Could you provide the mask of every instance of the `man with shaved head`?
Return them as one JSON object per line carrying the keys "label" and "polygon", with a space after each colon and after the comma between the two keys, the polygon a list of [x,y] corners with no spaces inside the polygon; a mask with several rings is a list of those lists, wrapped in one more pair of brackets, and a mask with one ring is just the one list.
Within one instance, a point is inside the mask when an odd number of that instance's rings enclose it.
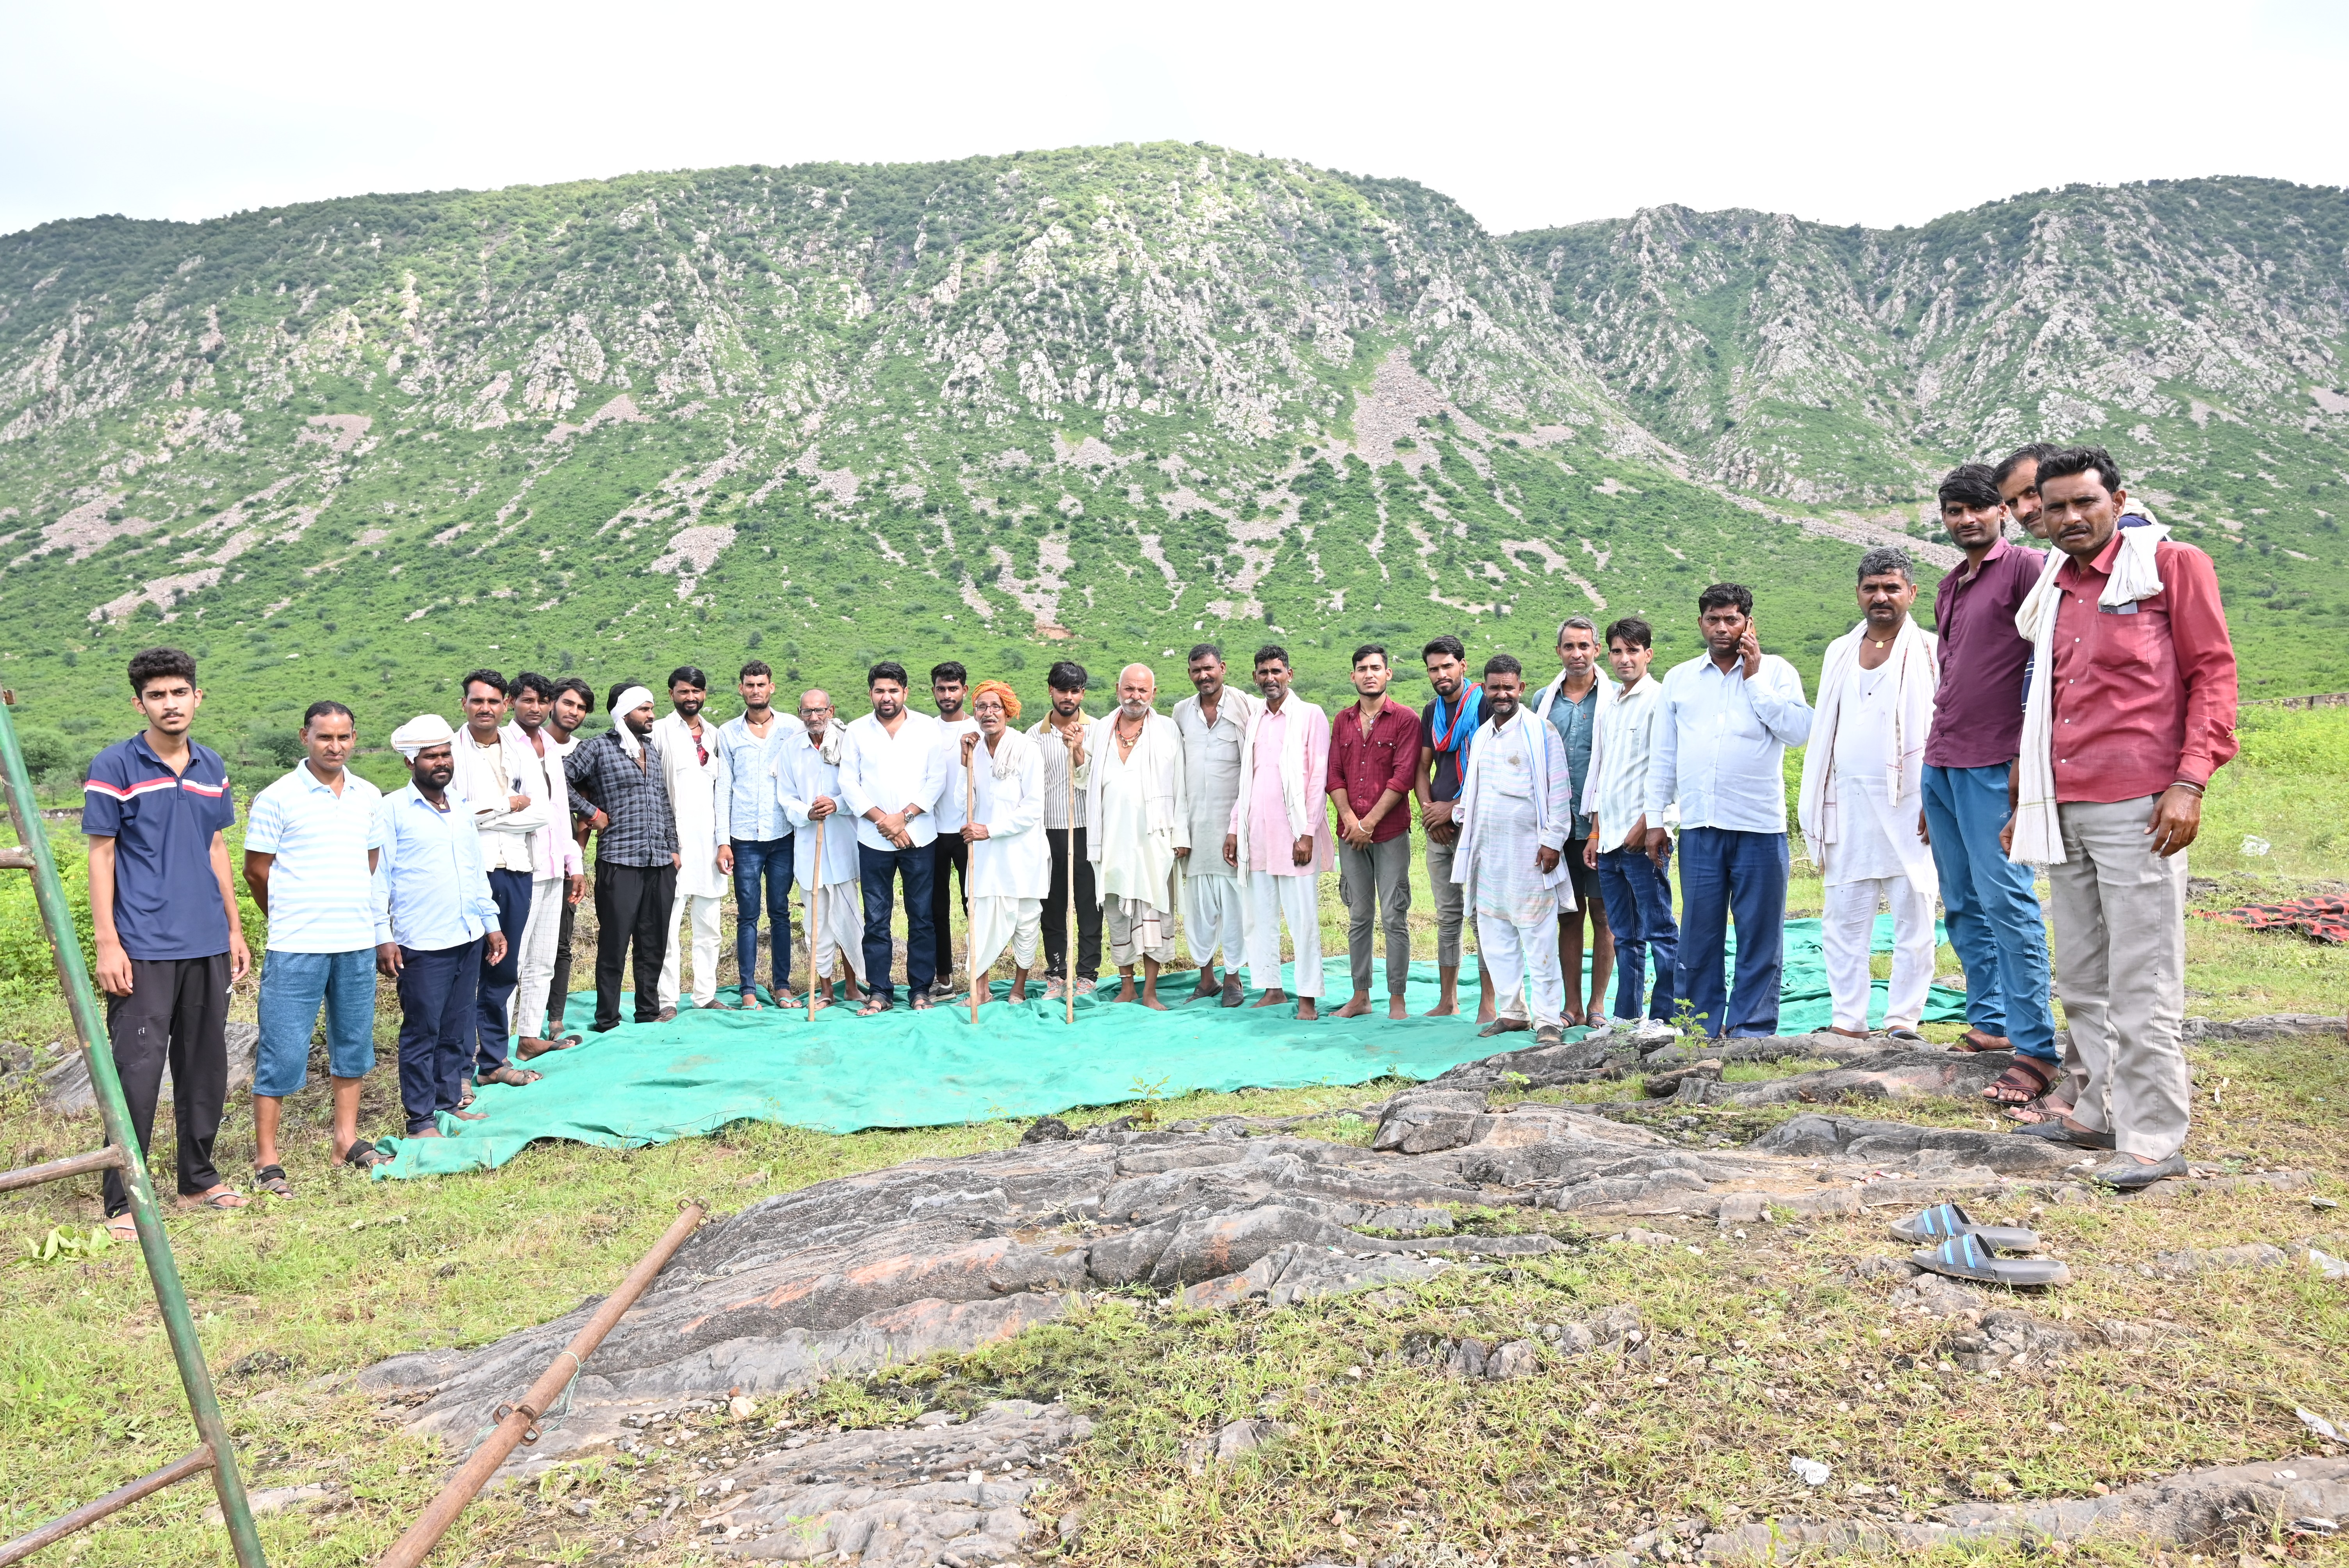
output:
{"label": "man with shaved head", "polygon": [[[1087,847],[1106,919],[1112,959],[1123,979],[1118,1000],[1164,1009],[1156,994],[1157,975],[1174,953],[1174,913],[1179,901],[1179,858],[1190,849],[1190,818],[1181,733],[1171,718],[1154,712],[1155,679],[1148,666],[1134,663],[1119,672],[1117,709],[1093,723],[1085,747],[1092,758],[1086,800],[1086,818],[1096,828]],[[1138,959],[1145,974],[1138,998],[1133,975]]]}

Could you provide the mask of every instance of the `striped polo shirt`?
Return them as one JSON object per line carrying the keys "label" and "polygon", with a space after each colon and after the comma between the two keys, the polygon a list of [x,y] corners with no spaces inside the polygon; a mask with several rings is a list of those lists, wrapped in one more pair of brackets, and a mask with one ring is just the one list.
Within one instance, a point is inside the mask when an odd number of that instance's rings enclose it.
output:
{"label": "striped polo shirt", "polygon": [[127,955],[136,961],[156,961],[209,957],[229,951],[229,933],[221,888],[210,858],[213,838],[236,820],[223,760],[212,748],[191,742],[186,772],[177,776],[159,759],[141,732],[97,754],[85,786],[84,834],[115,840],[115,926]]}

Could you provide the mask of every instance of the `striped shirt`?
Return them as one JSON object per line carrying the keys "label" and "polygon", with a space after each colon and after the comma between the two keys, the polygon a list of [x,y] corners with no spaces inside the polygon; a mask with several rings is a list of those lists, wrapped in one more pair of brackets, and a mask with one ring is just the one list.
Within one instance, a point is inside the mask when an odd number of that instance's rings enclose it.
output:
{"label": "striped shirt", "polygon": [[86,783],[82,830],[88,837],[111,839],[115,845],[114,923],[126,955],[140,962],[209,957],[229,951],[230,936],[221,882],[212,860],[212,841],[236,820],[224,764],[216,751],[190,741],[186,770],[176,775],[151,749],[143,731],[97,754]]}

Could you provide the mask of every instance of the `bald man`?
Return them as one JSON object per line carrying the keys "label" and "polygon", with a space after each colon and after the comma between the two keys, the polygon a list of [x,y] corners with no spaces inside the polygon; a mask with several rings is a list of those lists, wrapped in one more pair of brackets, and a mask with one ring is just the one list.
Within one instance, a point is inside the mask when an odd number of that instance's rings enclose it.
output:
{"label": "bald man", "polygon": [[[1158,975],[1174,952],[1174,913],[1179,903],[1179,857],[1190,849],[1189,810],[1181,733],[1171,717],[1154,712],[1155,676],[1147,666],[1135,663],[1119,672],[1117,708],[1092,724],[1085,747],[1092,760],[1086,794],[1086,819],[1096,827],[1087,846],[1122,985],[1117,1000],[1164,1010],[1156,992]],[[1137,959],[1145,980],[1138,996],[1133,983]]]}

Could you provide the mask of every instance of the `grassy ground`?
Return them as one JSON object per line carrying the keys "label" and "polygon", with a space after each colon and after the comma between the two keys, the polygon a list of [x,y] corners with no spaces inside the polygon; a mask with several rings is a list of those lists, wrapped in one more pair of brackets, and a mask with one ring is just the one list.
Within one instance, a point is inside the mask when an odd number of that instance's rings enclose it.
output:
{"label": "grassy ground", "polygon": [[[2173,1325],[2149,1349],[2088,1349],[2052,1374],[1993,1381],[1941,1368],[1948,1326],[1889,1313],[1886,1282],[1857,1279],[1849,1260],[1898,1252],[1859,1220],[1757,1228],[1746,1238],[1684,1225],[1686,1248],[1635,1249],[1547,1216],[1578,1249],[1568,1256],[1438,1282],[1395,1306],[1341,1300],[1277,1314],[1180,1315],[1146,1301],[1111,1304],[988,1353],[894,1382],[843,1384],[761,1411],[868,1422],[1008,1393],[1063,1396],[1101,1422],[1052,1511],[1084,1507],[1083,1562],[1292,1563],[1312,1558],[1537,1563],[1610,1549],[1661,1522],[1917,1511],[1955,1498],[2075,1495],[2193,1465],[2309,1451],[2295,1406],[2349,1420],[2349,1297],[2293,1270],[2230,1271],[2178,1282],[2141,1272],[2156,1251],[2349,1233],[2303,1195],[2268,1194],[2148,1208],[2098,1204],[2028,1215],[2075,1268],[2075,1286],[2037,1308],[2082,1327],[2110,1318]],[[336,1387],[339,1376],[401,1349],[485,1343],[608,1288],[691,1194],[728,1212],[767,1194],[910,1158],[1005,1146],[1020,1130],[1011,1123],[831,1137],[767,1125],[635,1152],[543,1145],[493,1173],[373,1186],[326,1168],[323,1097],[315,1088],[287,1107],[294,1202],[172,1220],[174,1244],[253,1484],[347,1483],[351,1506],[263,1522],[273,1563],[318,1568],[370,1562],[434,1491],[446,1457],[399,1436],[388,1412]],[[143,1273],[129,1250],[0,1265],[0,1534],[12,1533],[193,1446]],[[2201,906],[2349,877],[2346,714],[2247,724],[2249,765],[2220,774],[2195,866]],[[2193,1156],[2231,1169],[2309,1168],[2336,1200],[2349,1169],[2349,1062],[2338,1041],[2199,1049]],[[643,1466],[594,1458],[475,1507],[436,1562],[610,1563],[616,1520],[674,1488],[694,1443]],[[1652,1367],[1590,1357],[1520,1384],[1457,1384],[1399,1364],[1392,1352],[1410,1332],[1509,1338],[1620,1300],[1638,1304],[1656,1335]],[[2195,1012],[2342,1011],[2349,994],[2339,953],[2193,920],[2188,928]],[[163,1494],[56,1552],[77,1565],[229,1563],[201,1484]],[[0,1196],[0,1236],[12,1249],[98,1217],[94,1181]],[[1293,1429],[1258,1461],[1192,1477],[1180,1448],[1225,1419],[1271,1410]],[[1188,1097],[1160,1114],[1331,1112],[1389,1093],[1392,1086]],[[93,1130],[31,1109],[22,1096],[0,1109],[0,1160],[14,1165],[88,1147]],[[1747,1138],[1775,1113],[1612,1106],[1695,1144]],[[54,1038],[63,1017],[36,996],[0,1012],[0,1041]],[[1873,1103],[1868,1112],[1986,1126],[1970,1105]],[[221,1139],[222,1169],[235,1175],[250,1161],[250,1113],[235,1107]],[[1786,1474],[1790,1453],[1831,1462],[1834,1481],[1810,1492]],[[388,1074],[377,1075],[368,1121],[391,1129]],[[1414,892],[1421,956],[1433,955],[1424,882]],[[1359,1142],[1366,1125],[1333,1117],[1314,1130]],[[682,1542],[626,1561],[696,1562]],[[1342,949],[1342,919],[1324,902],[1324,942]],[[2238,852],[2247,834],[2270,841],[2264,857]],[[1593,1096],[1636,1100],[1631,1083]]]}

